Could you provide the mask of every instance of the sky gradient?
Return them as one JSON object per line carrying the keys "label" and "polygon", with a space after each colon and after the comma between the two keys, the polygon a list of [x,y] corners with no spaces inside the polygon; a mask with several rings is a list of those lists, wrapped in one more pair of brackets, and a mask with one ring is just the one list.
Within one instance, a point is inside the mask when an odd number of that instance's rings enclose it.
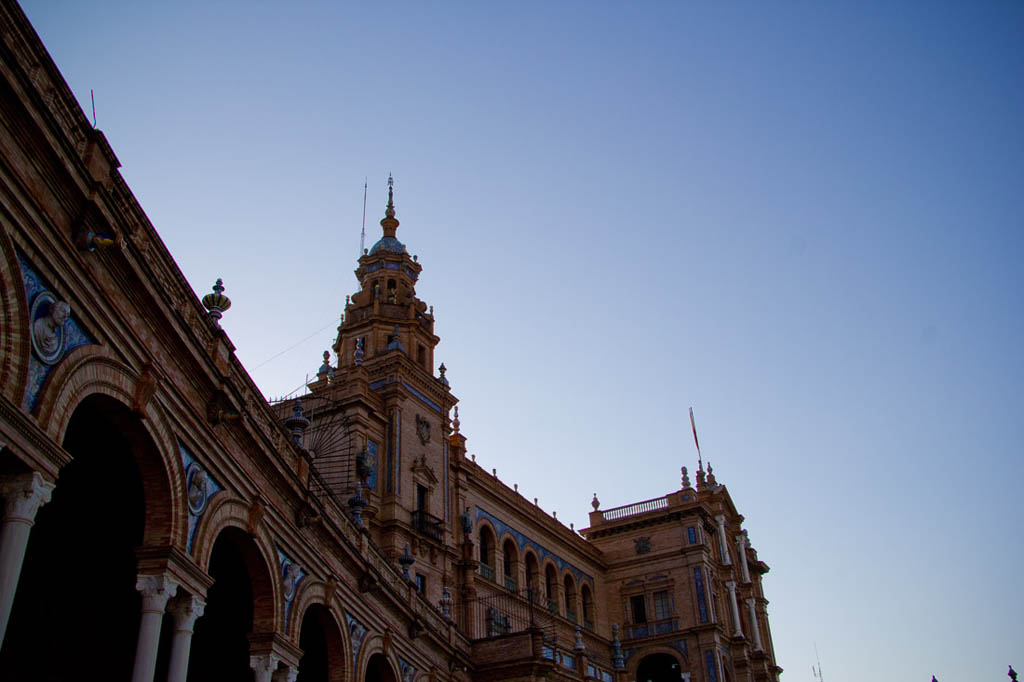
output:
{"label": "sky gradient", "polygon": [[1014,2],[928,3],[344,3],[116,2],[33,0],[22,5],[87,113],[95,90],[97,121],[123,164],[121,171],[199,297],[221,276],[233,303],[222,322],[250,374],[268,397],[292,392],[316,371],[356,278],[364,178],[368,178],[367,248],[379,237],[389,171],[394,173],[399,237],[424,267],[417,293],[436,309],[437,361],[446,363],[470,453],[564,522],[585,526],[592,492],[606,508],[666,494],[679,486],[679,466],[697,467],[686,408],[694,406],[703,453],[745,517],[752,542],[772,570],[764,579],[776,654],[787,681],[810,680],[816,643],[827,682],[1000,680],[1009,662],[1024,667],[1021,502],[1024,378],[1024,5]]}

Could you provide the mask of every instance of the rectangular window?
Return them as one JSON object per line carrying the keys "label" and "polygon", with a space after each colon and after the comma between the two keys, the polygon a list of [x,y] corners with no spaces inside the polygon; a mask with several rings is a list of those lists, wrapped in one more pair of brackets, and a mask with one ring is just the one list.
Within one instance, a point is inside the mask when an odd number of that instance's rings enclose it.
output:
{"label": "rectangular window", "polygon": [[630,605],[634,624],[646,623],[647,620],[645,604],[645,600],[643,595],[630,597]]}
{"label": "rectangular window", "polygon": [[668,591],[659,591],[653,593],[654,614],[655,620],[661,620],[669,618],[671,614],[670,601]]}
{"label": "rectangular window", "polygon": [[697,533],[695,527],[688,527],[687,530],[689,544],[697,544]]}
{"label": "rectangular window", "polygon": [[416,588],[422,595],[426,596],[426,578],[423,574],[417,573],[415,576],[415,580]]}

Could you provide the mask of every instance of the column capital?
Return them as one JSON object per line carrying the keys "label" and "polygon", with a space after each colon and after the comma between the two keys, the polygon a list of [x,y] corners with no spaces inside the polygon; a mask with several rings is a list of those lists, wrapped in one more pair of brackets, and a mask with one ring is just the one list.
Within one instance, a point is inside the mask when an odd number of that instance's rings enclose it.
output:
{"label": "column capital", "polygon": [[31,472],[7,477],[0,479],[0,494],[5,498],[5,522],[15,520],[25,523],[32,524],[39,508],[50,500],[55,484],[48,481],[38,472]]}
{"label": "column capital", "polygon": [[717,524],[721,526],[725,524],[726,518],[724,515],[720,514],[714,517]]}
{"label": "column capital", "polygon": [[272,682],[296,682],[298,674],[298,669],[290,666],[288,667],[280,668],[272,674]]}
{"label": "column capital", "polygon": [[168,601],[178,591],[178,584],[165,574],[144,574],[137,577],[136,589],[142,595],[143,601],[142,612],[156,612],[163,613]]}
{"label": "column capital", "polygon": [[271,653],[266,654],[254,655],[250,655],[250,667],[255,673],[254,678],[255,682],[271,682],[273,674],[277,667],[279,661],[279,657]]}
{"label": "column capital", "polygon": [[185,631],[192,632],[196,620],[203,615],[205,608],[205,602],[196,596],[184,593],[177,595],[174,599],[170,601],[167,607],[167,611],[174,616],[176,631]]}
{"label": "column capital", "polygon": [[732,580],[730,580],[725,582],[725,586],[730,592],[734,592],[736,587],[736,582]]}

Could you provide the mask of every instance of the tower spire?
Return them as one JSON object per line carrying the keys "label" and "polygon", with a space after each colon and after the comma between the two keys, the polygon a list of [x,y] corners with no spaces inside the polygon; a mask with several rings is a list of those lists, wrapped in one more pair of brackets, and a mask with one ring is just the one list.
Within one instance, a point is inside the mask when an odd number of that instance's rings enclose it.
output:
{"label": "tower spire", "polygon": [[384,237],[394,238],[399,222],[395,217],[395,209],[393,199],[393,177],[389,173],[388,184],[388,202],[386,206],[385,215],[381,222]]}

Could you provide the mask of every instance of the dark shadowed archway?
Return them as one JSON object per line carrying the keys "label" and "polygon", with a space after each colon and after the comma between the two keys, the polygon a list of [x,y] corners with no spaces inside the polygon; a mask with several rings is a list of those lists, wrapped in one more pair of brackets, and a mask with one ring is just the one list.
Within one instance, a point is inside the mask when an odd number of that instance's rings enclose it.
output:
{"label": "dark shadowed archway", "polygon": [[[267,618],[266,611],[272,613],[270,578],[264,561],[253,539],[241,529],[229,526],[218,535],[211,553],[209,573],[215,581],[208,592],[204,615],[196,622],[189,664],[188,682],[252,682],[249,635],[254,631],[254,623]],[[261,601],[259,609],[255,608],[257,599]]]}
{"label": "dark shadowed archway", "polygon": [[[167,479],[155,448],[136,417],[120,402],[100,394],[83,399],[70,418],[63,445],[73,458],[61,471],[51,501],[39,509],[30,537],[7,632],[0,655],[0,674],[4,679],[48,681],[81,679],[91,665],[102,665],[102,675],[110,679],[131,679],[142,601],[136,589],[136,548],[145,542],[148,504],[155,508],[168,502],[161,495]],[[142,470],[152,479],[144,485]],[[97,662],[97,652],[102,652],[102,663]]]}
{"label": "dark shadowed archway", "polygon": [[397,682],[397,677],[386,657],[378,653],[371,656],[367,664],[365,682]]}
{"label": "dark shadowed archway", "polygon": [[307,609],[302,622],[300,633],[300,647],[303,651],[303,656],[299,663],[298,682],[344,682],[347,678],[345,674],[345,657],[341,633],[334,619],[326,607],[320,604],[314,604]]}
{"label": "dark shadowed archway", "polygon": [[678,661],[673,655],[662,653],[655,653],[647,656],[641,660],[637,670],[636,682],[678,682],[681,678],[681,669]]}

